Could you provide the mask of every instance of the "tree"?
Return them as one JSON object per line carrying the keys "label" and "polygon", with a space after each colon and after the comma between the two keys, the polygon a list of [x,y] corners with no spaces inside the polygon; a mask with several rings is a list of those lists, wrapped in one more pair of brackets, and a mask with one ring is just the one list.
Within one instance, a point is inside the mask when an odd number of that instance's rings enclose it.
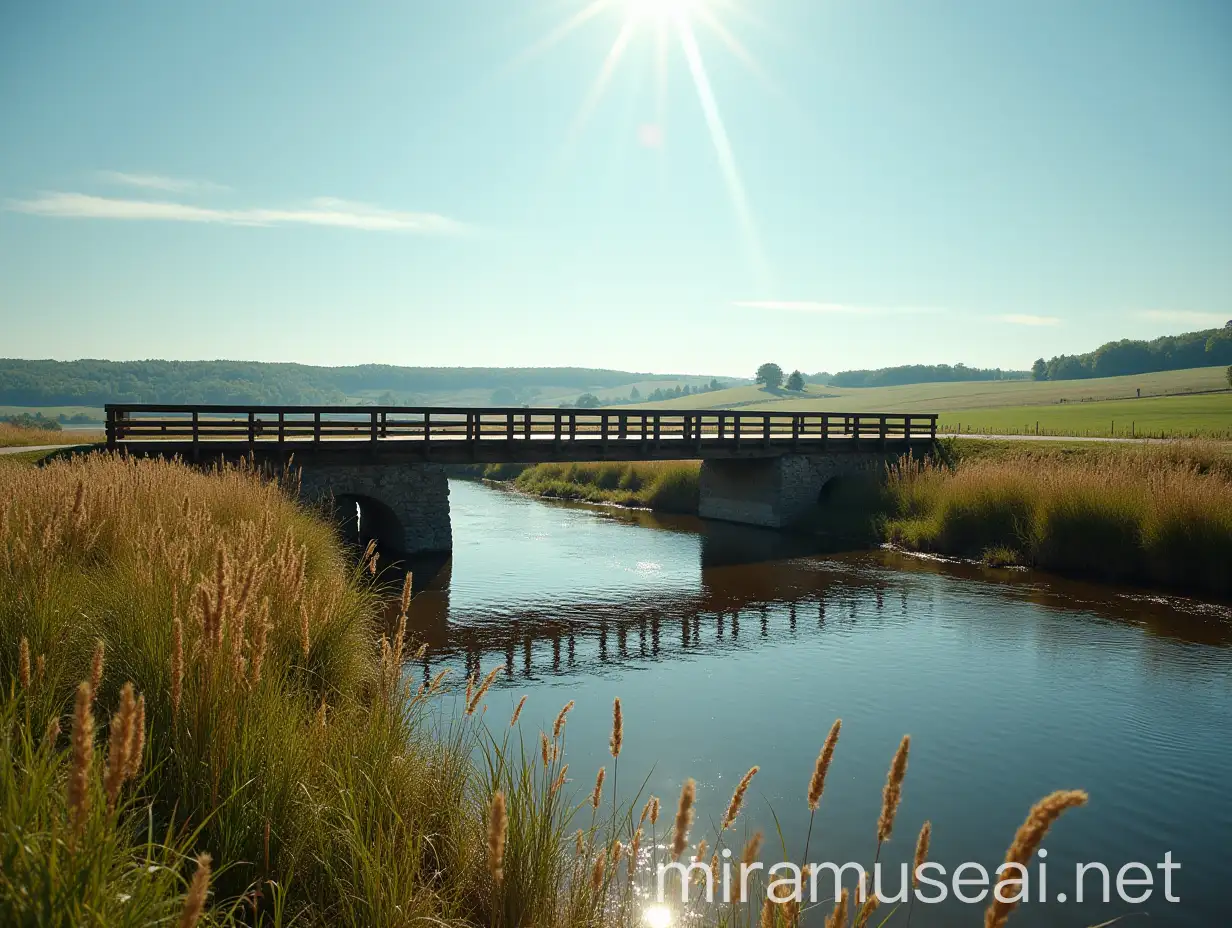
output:
{"label": "tree", "polygon": [[575,404],[577,408],[584,409],[592,409],[597,408],[601,405],[601,401],[594,395],[590,393],[585,393],[578,397]]}
{"label": "tree", "polygon": [[783,383],[784,375],[782,369],[778,364],[772,362],[768,362],[763,364],[757,369],[755,379],[757,383],[765,386],[770,389],[776,389]]}
{"label": "tree", "polygon": [[1031,372],[1033,381],[1042,381],[1047,379],[1047,362],[1041,357],[1034,362]]}
{"label": "tree", "polygon": [[786,390],[794,392],[800,392],[804,390],[804,379],[802,373],[798,370],[794,370],[788,378],[786,382]]}
{"label": "tree", "polygon": [[1232,387],[1232,364],[1226,370],[1226,378],[1228,382],[1230,387]]}
{"label": "tree", "polygon": [[629,396],[630,401],[635,402],[641,398],[640,392],[635,385],[631,389]]}
{"label": "tree", "polygon": [[491,397],[491,405],[501,407],[508,407],[512,406],[516,403],[517,399],[516,395],[510,387],[500,387],[494,391]]}

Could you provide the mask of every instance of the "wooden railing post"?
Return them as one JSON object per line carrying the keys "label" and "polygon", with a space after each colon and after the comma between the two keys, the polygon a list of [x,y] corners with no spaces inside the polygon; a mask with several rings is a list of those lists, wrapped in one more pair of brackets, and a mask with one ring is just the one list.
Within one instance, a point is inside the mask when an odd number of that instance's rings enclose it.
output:
{"label": "wooden railing post", "polygon": [[793,414],[792,419],[792,444],[793,448],[797,448],[800,435],[801,423],[801,416],[797,414]]}
{"label": "wooden railing post", "polygon": [[937,436],[937,422],[938,418],[935,414],[929,417],[931,422],[930,434],[930,438],[935,441]]}
{"label": "wooden railing post", "polygon": [[654,414],[653,429],[653,444],[655,449],[657,450],[659,446],[661,433],[661,415],[657,413]]}
{"label": "wooden railing post", "polygon": [[507,412],[506,433],[506,438],[508,442],[512,443],[514,436],[514,412]]}
{"label": "wooden railing post", "polygon": [[768,449],[769,449],[771,441],[771,414],[767,413],[763,415],[763,446]]}
{"label": "wooden railing post", "polygon": [[317,410],[315,413],[314,411],[313,438],[314,443],[320,444],[321,438],[321,413]]}
{"label": "wooden railing post", "polygon": [[641,420],[640,439],[640,449],[644,454],[647,441],[648,427],[648,416],[643,412],[640,416]]}
{"label": "wooden railing post", "polygon": [[724,438],[726,415],[723,413],[719,413],[718,418],[718,438],[721,443]]}
{"label": "wooden railing post", "polygon": [[559,448],[561,444],[562,432],[562,415],[559,411],[554,414],[554,448]]}
{"label": "wooden railing post", "polygon": [[576,438],[577,431],[576,424],[576,413],[569,413],[569,439],[572,443]]}
{"label": "wooden railing post", "polygon": [[430,419],[431,413],[425,411],[424,416],[424,426],[423,430],[425,449],[427,449],[431,439],[431,423]]}
{"label": "wooden railing post", "polygon": [[739,451],[741,436],[741,424],[742,414],[736,412],[733,416],[733,427],[734,449]]}
{"label": "wooden railing post", "polygon": [[879,417],[879,448],[884,449],[887,435],[887,417],[883,415]]}
{"label": "wooden railing post", "polygon": [[528,412],[524,414],[523,430],[524,438],[529,441],[531,437],[531,413]]}
{"label": "wooden railing post", "polygon": [[374,447],[378,440],[378,433],[379,419],[377,411],[370,412],[370,441]]}
{"label": "wooden railing post", "polygon": [[605,453],[608,439],[609,413],[601,413],[601,452]]}

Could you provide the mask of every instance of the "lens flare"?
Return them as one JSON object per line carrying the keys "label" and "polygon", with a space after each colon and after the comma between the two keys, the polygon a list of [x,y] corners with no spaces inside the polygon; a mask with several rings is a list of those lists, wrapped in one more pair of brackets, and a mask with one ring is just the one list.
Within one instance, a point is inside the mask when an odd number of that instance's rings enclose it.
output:
{"label": "lens flare", "polygon": [[672,922],[672,918],[670,909],[663,905],[653,905],[646,908],[643,912],[643,919],[650,928],[669,928]]}

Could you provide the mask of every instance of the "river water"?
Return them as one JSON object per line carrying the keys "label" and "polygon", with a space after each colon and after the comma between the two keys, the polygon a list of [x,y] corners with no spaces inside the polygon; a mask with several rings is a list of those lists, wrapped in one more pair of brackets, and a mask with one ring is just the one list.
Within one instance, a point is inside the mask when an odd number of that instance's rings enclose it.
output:
{"label": "river water", "polygon": [[[759,764],[735,843],[755,827],[768,834],[763,860],[800,859],[809,822],[805,792],[816,754],[834,718],[844,725],[811,838],[810,861],[871,862],[885,774],[902,734],[912,734],[910,762],[893,837],[881,852],[888,893],[898,890],[898,864],[910,860],[921,823],[933,822],[932,858],[951,871],[967,860],[995,869],[1032,802],[1057,788],[1085,788],[1090,804],[1066,814],[1046,839],[1048,903],[1023,904],[1011,919],[1017,925],[1087,926],[1127,913],[1146,913],[1154,925],[1232,925],[1223,854],[1232,839],[1232,611],[1223,606],[1013,572],[935,562],[888,552],[827,554],[806,539],[694,519],[549,503],[474,483],[452,482],[451,501],[455,548],[450,562],[417,567],[412,623],[432,647],[421,672],[505,669],[487,703],[492,725],[501,727],[518,696],[530,694],[523,717],[529,740],[572,698],[567,759],[579,796],[590,789],[597,766],[607,764],[612,699],[622,699],[626,727],[619,776],[622,792],[646,784],[671,809],[686,777],[698,782],[699,809],[692,838],[709,839],[738,779]],[[913,925],[981,924],[983,906],[954,902],[952,885],[947,903],[914,906]],[[1116,901],[1116,873],[1128,861],[1153,868],[1153,896],[1139,905]],[[1113,902],[1103,904],[1099,872],[1086,873],[1086,902],[1075,903],[1075,862],[1101,862],[1111,869]],[[1164,902],[1164,853],[1182,866],[1170,874],[1176,903]],[[779,852],[775,816],[790,854]],[[1033,866],[1031,893],[1038,894],[1038,867]]]}

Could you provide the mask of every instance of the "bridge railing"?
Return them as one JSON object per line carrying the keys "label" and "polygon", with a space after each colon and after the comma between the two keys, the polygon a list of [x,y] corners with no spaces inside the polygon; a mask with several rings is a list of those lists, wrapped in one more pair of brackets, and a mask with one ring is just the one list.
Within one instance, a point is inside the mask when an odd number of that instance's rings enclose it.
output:
{"label": "bridge railing", "polygon": [[718,443],[735,447],[876,439],[880,442],[936,439],[936,414],[849,413],[707,410],[576,409],[435,407],[333,407],[110,404],[106,409],[106,433],[109,446],[150,441],[261,443],[384,442],[459,442],[479,443],[525,441],[564,443],[579,441],[644,445],[671,442],[697,445]]}

